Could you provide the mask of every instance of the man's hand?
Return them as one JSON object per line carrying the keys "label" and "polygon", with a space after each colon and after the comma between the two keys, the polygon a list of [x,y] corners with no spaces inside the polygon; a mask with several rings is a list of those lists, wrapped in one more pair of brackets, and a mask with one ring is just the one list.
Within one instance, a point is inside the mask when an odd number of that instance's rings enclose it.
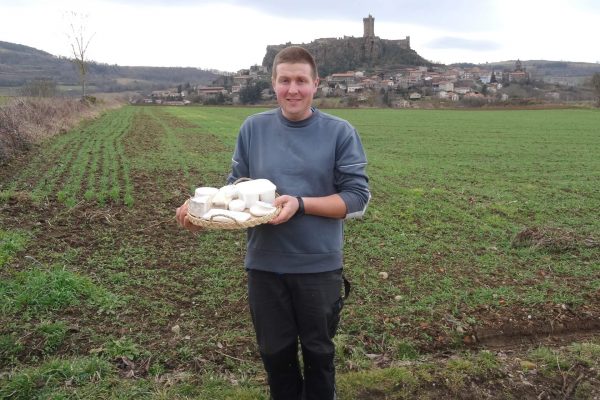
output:
{"label": "man's hand", "polygon": [[202,230],[202,227],[192,224],[189,220],[187,215],[188,211],[188,207],[187,203],[185,203],[176,209],[176,219],[179,225],[180,226],[192,232],[196,232]]}
{"label": "man's hand", "polygon": [[277,225],[286,222],[295,215],[299,207],[298,201],[296,197],[287,195],[283,195],[276,198],[273,203],[273,206],[277,207],[281,206],[281,210],[278,216],[272,219],[269,224]]}

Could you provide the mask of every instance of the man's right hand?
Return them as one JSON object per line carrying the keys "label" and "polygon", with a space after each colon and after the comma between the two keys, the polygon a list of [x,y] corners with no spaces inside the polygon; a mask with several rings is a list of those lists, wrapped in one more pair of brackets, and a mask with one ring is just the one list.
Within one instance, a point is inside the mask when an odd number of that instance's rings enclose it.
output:
{"label": "man's right hand", "polygon": [[192,224],[189,220],[187,215],[188,211],[188,207],[187,203],[185,203],[176,209],[176,219],[179,225],[180,226],[192,232],[196,232],[202,230],[202,227]]}

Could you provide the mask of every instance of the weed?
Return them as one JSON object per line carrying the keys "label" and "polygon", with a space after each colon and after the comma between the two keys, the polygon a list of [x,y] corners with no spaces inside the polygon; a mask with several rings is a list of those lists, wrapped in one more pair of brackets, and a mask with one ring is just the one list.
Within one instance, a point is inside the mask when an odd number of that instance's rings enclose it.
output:
{"label": "weed", "polygon": [[365,371],[347,373],[339,377],[337,385],[340,398],[356,399],[363,398],[385,398],[387,393],[393,392],[397,398],[408,398],[415,395],[419,385],[417,380],[411,370],[407,368],[392,367],[385,369],[377,369]]}
{"label": "weed", "polygon": [[105,348],[106,355],[111,358],[122,357],[126,357],[132,360],[134,360],[143,354],[142,349],[129,338],[124,337],[119,339],[113,339],[106,343]]}
{"label": "weed", "polygon": [[569,350],[574,360],[592,368],[598,368],[600,365],[600,344],[596,343],[585,343],[574,343],[569,346]]}
{"label": "weed", "polygon": [[[193,348],[187,345],[183,345],[178,348],[177,353],[181,360],[185,362],[192,360],[196,354],[196,353]],[[228,361],[230,360],[226,360],[226,362]]]}
{"label": "weed", "polygon": [[418,349],[414,345],[414,344],[408,341],[404,340],[400,340],[394,345],[395,351],[394,358],[402,360],[414,360],[419,357],[419,353]]}
{"label": "weed", "polygon": [[558,370],[567,370],[570,364],[567,359],[564,355],[547,347],[541,346],[529,352],[529,358],[533,361],[545,372],[550,372]]}
{"label": "weed", "polygon": [[474,364],[469,360],[460,358],[462,359],[453,359],[448,362],[442,376],[446,385],[452,393],[457,394],[465,387],[465,383],[471,376],[475,369]]}
{"label": "weed", "polygon": [[9,262],[16,253],[24,249],[29,239],[29,234],[19,231],[5,231],[0,229],[0,269]]}
{"label": "weed", "polygon": [[584,381],[585,382],[583,382],[577,386],[574,395],[574,399],[577,400],[588,400],[593,398],[594,393],[594,389],[595,389],[592,383]]}
{"label": "weed", "polygon": [[92,357],[71,359],[54,359],[47,361],[40,366],[27,368],[22,370],[9,373],[7,377],[0,379],[0,398],[6,399],[23,400],[50,398],[62,398],[53,396],[61,392],[61,388],[66,386],[75,388],[79,386],[92,385],[100,379],[104,379],[112,373],[112,369],[107,361]]}
{"label": "weed", "polygon": [[14,334],[4,334],[0,336],[0,365],[11,364],[13,363],[16,357],[22,351],[24,347],[22,343],[16,338]]}
{"label": "weed", "polygon": [[68,330],[67,325],[61,321],[56,322],[43,322],[37,327],[37,331],[44,337],[44,341],[43,352],[46,354],[51,354],[62,344],[66,337]]}
{"label": "weed", "polygon": [[478,352],[474,358],[475,365],[476,365],[480,375],[485,375],[498,369],[499,365],[499,362],[496,356],[492,352],[485,350],[481,350],[483,351]]}

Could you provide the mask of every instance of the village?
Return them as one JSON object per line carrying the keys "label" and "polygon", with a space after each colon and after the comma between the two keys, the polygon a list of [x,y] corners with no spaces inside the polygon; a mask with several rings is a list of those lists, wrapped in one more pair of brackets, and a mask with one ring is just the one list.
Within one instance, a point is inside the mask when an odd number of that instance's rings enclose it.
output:
{"label": "village", "polygon": [[[432,101],[439,103],[467,103],[471,105],[480,105],[534,97],[549,102],[561,100],[561,93],[552,84],[550,89],[530,88],[538,91],[537,95],[529,94],[521,88],[528,86],[533,79],[518,59],[512,70],[493,70],[475,66],[467,68],[436,66],[407,67],[391,72],[370,73],[366,71],[347,71],[334,73],[321,78],[315,98],[323,100],[330,99],[332,104],[351,106],[385,106],[399,108],[419,107],[417,102]],[[143,99],[144,103],[175,105],[182,105],[194,103],[209,105],[236,105],[269,103],[275,99],[270,83],[271,74],[267,67],[256,65],[239,71],[235,75],[223,76],[218,79],[219,85],[203,86],[186,84],[167,90],[154,91]],[[520,87],[519,93],[507,89],[512,85]],[[244,94],[251,91],[255,92],[254,96]]]}

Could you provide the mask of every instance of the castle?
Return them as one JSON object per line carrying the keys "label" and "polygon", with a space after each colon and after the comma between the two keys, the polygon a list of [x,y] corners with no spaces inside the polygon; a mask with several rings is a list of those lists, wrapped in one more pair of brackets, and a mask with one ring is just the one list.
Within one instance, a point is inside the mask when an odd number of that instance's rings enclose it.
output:
{"label": "castle", "polygon": [[[369,16],[363,19],[363,23],[364,29],[363,38],[375,38],[374,27],[374,23],[375,19],[369,14]],[[406,39],[392,40],[392,42],[396,42],[396,44],[402,48],[410,49],[410,36],[406,36]]]}
{"label": "castle", "polygon": [[278,45],[268,45],[266,54],[263,59],[263,66],[271,68],[274,57],[279,50],[291,45],[303,46],[313,54],[319,66],[319,71],[321,75],[337,72],[364,68],[369,69],[401,66],[428,65],[428,61],[419,56],[415,51],[410,48],[410,37],[394,40],[382,39],[375,35],[374,18],[370,15],[363,19],[364,32],[362,37],[345,36],[341,38],[318,38],[307,44],[295,44],[289,43]]}

